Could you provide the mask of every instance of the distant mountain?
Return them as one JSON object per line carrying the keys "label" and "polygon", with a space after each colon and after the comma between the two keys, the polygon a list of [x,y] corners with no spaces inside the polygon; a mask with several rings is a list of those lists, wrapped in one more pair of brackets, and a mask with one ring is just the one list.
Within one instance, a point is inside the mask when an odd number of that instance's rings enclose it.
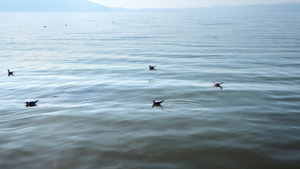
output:
{"label": "distant mountain", "polygon": [[100,12],[104,12],[109,11],[110,8],[104,6],[96,3],[91,2],[88,0],[0,0],[0,12]]}
{"label": "distant mountain", "polygon": [[218,6],[208,7],[192,8],[170,9],[137,9],[115,8],[111,8],[95,3],[88,0],[0,0],[0,12],[190,12],[213,11],[300,11],[300,3],[290,3],[272,4],[268,5],[264,4],[253,5],[241,6]]}

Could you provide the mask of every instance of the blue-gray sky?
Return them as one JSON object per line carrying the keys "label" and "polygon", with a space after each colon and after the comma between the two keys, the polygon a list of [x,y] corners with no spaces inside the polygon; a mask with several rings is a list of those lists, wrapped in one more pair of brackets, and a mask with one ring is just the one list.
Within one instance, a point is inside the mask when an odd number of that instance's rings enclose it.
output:
{"label": "blue-gray sky", "polygon": [[300,3],[300,0],[90,0],[90,1],[102,4],[102,5],[110,7],[120,7],[133,9],[154,8],[178,8],[199,7],[207,7],[217,5],[232,6],[243,5],[264,4],[269,4],[282,3],[293,2]]}

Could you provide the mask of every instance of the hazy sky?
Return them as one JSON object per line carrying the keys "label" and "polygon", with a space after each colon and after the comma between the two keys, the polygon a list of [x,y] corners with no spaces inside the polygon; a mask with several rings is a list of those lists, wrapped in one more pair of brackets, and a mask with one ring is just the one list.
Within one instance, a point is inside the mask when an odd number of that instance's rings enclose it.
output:
{"label": "hazy sky", "polygon": [[147,8],[175,8],[196,7],[206,7],[216,5],[241,5],[262,4],[268,4],[281,3],[292,2],[296,2],[300,3],[300,0],[90,0],[90,1],[99,3],[105,6],[112,7],[119,7],[136,9]]}

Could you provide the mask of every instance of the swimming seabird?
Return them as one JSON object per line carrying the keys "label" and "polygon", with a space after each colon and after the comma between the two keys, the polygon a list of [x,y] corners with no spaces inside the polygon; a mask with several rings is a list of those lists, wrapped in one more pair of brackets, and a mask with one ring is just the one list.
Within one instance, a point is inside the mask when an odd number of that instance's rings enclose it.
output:
{"label": "swimming seabird", "polygon": [[164,100],[158,101],[153,100],[152,103],[153,101],[153,106],[160,106],[163,101],[164,103]]}
{"label": "swimming seabird", "polygon": [[28,107],[32,107],[37,105],[35,104],[39,101],[37,100],[35,101],[30,101],[26,102],[26,106]]}
{"label": "swimming seabird", "polygon": [[10,71],[8,68],[7,72],[8,70],[8,76],[14,75],[14,73],[13,75],[14,71]]}
{"label": "swimming seabird", "polygon": [[156,66],[149,65],[149,70],[157,70],[155,68]]}
{"label": "swimming seabird", "polygon": [[161,107],[159,108],[163,109],[163,106],[160,104],[165,101],[164,100],[158,101],[153,100],[152,102],[153,102],[152,108],[157,107]]}
{"label": "swimming seabird", "polygon": [[221,84],[223,84],[223,82],[217,83],[219,82],[213,82],[213,87],[219,87],[221,90],[222,88]]}

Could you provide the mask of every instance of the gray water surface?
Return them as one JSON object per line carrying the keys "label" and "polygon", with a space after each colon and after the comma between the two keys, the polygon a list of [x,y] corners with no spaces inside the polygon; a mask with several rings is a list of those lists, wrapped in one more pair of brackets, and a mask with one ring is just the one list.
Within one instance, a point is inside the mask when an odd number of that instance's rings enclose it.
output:
{"label": "gray water surface", "polygon": [[[96,168],[115,169],[196,169],[200,168],[233,169],[299,168],[300,150],[300,104],[300,75],[300,16],[298,12],[219,13],[211,12],[203,12],[196,14],[185,14],[165,13],[153,14],[70,13],[0,13],[0,89],[0,168],[15,169],[92,169]],[[39,100],[36,107],[25,107],[26,100]],[[152,107],[152,99],[163,100],[162,107]],[[211,87],[213,81],[224,82],[223,89]],[[156,71],[149,71],[148,65],[156,65]],[[7,76],[7,69],[14,71],[15,76]]]}

